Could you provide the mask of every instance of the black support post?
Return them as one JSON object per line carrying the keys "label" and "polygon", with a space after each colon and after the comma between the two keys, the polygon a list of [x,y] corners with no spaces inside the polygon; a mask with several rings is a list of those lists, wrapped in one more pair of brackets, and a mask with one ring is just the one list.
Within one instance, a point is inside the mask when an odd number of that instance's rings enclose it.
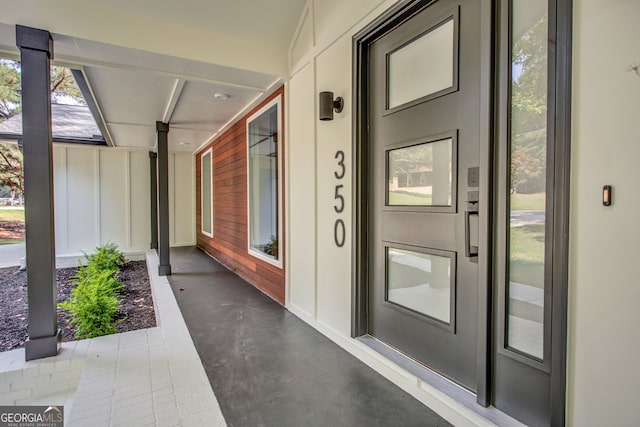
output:
{"label": "black support post", "polygon": [[158,188],[157,165],[157,153],[153,152],[149,152],[150,164],[150,198],[151,206],[150,204],[151,211],[151,236],[150,249],[158,249]]}
{"label": "black support post", "polygon": [[48,31],[17,25],[16,30],[16,43],[21,52],[23,136],[26,231],[26,248],[28,299],[28,338],[25,351],[26,360],[55,356],[60,348],[60,332],[57,325],[56,304],[57,300],[55,266],[54,205],[50,85],[50,61],[53,56],[53,39]]}
{"label": "black support post", "polygon": [[171,270],[169,248],[169,208],[168,185],[168,141],[169,123],[156,122],[158,148],[157,159],[158,187],[158,230],[159,271],[159,275],[171,275]]}

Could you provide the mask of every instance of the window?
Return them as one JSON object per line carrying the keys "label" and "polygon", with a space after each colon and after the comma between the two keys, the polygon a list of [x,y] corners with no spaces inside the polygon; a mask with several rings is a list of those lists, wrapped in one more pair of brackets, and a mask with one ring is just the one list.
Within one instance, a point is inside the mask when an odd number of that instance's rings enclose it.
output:
{"label": "window", "polygon": [[388,178],[386,198],[388,206],[436,206],[451,207],[454,196],[452,176],[455,172],[454,167],[455,144],[452,137],[440,140],[431,141],[409,146],[394,147],[387,152],[387,174]]}
{"label": "window", "polygon": [[546,220],[548,137],[547,133],[548,29],[548,14],[545,0],[512,2],[510,97],[509,150],[510,155],[509,184],[509,240],[508,287],[507,347],[540,360],[544,359],[545,265]]}
{"label": "window", "polygon": [[248,196],[248,247],[249,253],[274,265],[282,268],[281,227],[280,219],[281,195],[280,187],[281,179],[280,151],[281,127],[280,107],[281,99],[279,95],[247,120]]}
{"label": "window", "polygon": [[201,207],[202,219],[201,230],[203,234],[213,238],[213,196],[212,173],[212,150],[208,149],[201,157]]}
{"label": "window", "polygon": [[456,56],[456,30],[453,16],[412,41],[400,47],[388,55],[388,93],[387,108],[391,109],[432,95],[441,94],[448,90],[455,88]]}

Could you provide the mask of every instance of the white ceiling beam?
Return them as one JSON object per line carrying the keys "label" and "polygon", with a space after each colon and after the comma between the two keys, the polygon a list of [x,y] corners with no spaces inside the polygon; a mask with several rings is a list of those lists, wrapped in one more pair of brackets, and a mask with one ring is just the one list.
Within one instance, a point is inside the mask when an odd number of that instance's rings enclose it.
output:
{"label": "white ceiling beam", "polygon": [[155,129],[155,123],[151,124],[146,123],[128,122],[121,122],[109,121],[105,123],[109,124],[107,125],[122,126],[131,126],[144,127],[151,128]]}
{"label": "white ceiling beam", "polygon": [[187,80],[182,79],[176,79],[176,81],[169,100],[166,107],[165,111],[163,115],[162,122],[169,123],[174,112]]}
{"label": "white ceiling beam", "polygon": [[[231,82],[186,74],[182,74],[166,71],[151,68],[111,62],[82,58],[74,56],[61,54],[55,54],[52,64],[69,68],[77,68],[89,66],[104,68],[112,68],[124,70],[146,72],[152,73],[163,76],[190,81],[196,81],[230,87],[263,92],[267,90],[265,87]],[[0,45],[0,55],[9,59],[16,57],[17,50],[5,45]]]}
{"label": "white ceiling beam", "polygon": [[198,127],[188,126],[183,124],[179,125],[173,125],[172,123],[171,128],[173,130],[187,130],[192,131],[209,132],[213,133],[215,130],[215,128],[210,126],[206,127]]}
{"label": "white ceiling beam", "polygon": [[259,86],[243,84],[186,74],[177,73],[150,68],[118,63],[88,59],[64,55],[56,55],[54,63],[57,65],[68,64],[72,67],[83,66],[90,66],[104,68],[112,68],[131,71],[147,72],[167,77],[187,80],[188,81],[196,81],[230,87],[250,90],[264,92],[266,88]]}
{"label": "white ceiling beam", "polygon": [[[213,133],[215,130],[210,127],[195,127],[183,125],[175,125],[171,124],[170,129],[195,131],[205,132],[209,132]],[[154,125],[152,125],[145,123],[123,122],[119,122],[109,121],[105,124],[115,126],[125,126],[140,127],[151,128],[155,129]]]}

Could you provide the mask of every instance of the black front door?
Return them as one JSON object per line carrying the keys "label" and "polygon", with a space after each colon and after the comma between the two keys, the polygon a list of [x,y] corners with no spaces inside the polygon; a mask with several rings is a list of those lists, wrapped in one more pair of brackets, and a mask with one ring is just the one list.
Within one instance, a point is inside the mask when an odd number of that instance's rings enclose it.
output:
{"label": "black front door", "polygon": [[529,425],[564,425],[565,411],[569,163],[571,2],[552,0],[403,0],[355,37],[355,131],[354,160],[356,184],[354,226],[354,295],[352,336],[372,336],[476,393],[479,405],[492,405]]}
{"label": "black front door", "polygon": [[441,0],[427,6],[383,35],[369,46],[368,115],[369,132],[368,151],[368,262],[369,268],[368,333],[471,390],[477,391],[478,317],[478,256],[486,256],[486,249],[478,246],[478,219],[480,194],[479,179],[486,167],[480,164],[480,150],[487,145],[490,137],[482,132],[481,117],[490,107],[481,103],[481,79],[483,62],[480,53],[481,25],[480,1]]}

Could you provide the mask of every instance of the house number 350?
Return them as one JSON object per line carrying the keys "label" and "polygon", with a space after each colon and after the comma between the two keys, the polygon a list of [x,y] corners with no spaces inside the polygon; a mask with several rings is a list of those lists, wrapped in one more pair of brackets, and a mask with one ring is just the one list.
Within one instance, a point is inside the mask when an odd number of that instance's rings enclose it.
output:
{"label": "house number 350", "polygon": [[[340,218],[336,218],[334,225],[334,240],[337,247],[343,247],[345,243],[346,234],[344,221]],[[345,177],[346,170],[344,162],[345,158],[345,154],[342,150],[338,150],[334,157],[337,161],[338,170],[334,171],[335,178],[340,182]],[[345,206],[345,202],[344,197],[339,193],[344,186],[344,185],[337,183],[335,189],[334,198],[336,202],[334,209],[337,214],[341,214],[344,210]]]}

